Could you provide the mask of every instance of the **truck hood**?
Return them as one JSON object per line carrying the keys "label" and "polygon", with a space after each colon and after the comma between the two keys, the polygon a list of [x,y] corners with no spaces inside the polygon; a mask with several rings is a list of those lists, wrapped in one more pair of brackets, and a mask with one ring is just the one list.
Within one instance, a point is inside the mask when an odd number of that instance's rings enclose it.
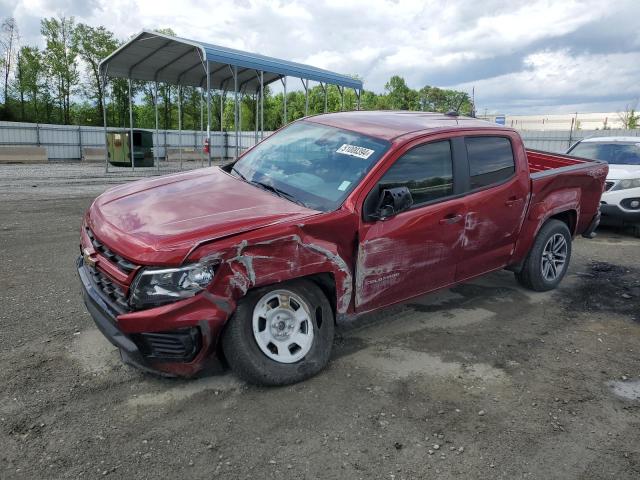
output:
{"label": "truck hood", "polygon": [[636,178],[640,178],[640,165],[629,165],[613,164],[609,164],[609,172],[607,176],[607,180],[619,180]]}
{"label": "truck hood", "polygon": [[276,223],[287,221],[295,221],[321,213],[293,203],[229,175],[218,167],[132,182],[109,190],[97,198],[90,208],[87,223],[98,239],[112,250],[135,263],[151,265],[179,265],[197,244],[238,234]]}

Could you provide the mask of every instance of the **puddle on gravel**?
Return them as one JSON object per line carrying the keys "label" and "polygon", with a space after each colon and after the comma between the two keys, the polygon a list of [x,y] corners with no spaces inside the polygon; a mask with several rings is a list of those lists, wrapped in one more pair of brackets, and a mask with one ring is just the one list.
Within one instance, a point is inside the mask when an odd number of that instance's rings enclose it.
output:
{"label": "puddle on gravel", "polygon": [[608,385],[614,394],[615,395],[626,400],[640,400],[640,379],[635,381],[613,381],[608,383]]}
{"label": "puddle on gravel", "polygon": [[628,267],[602,262],[593,262],[585,269],[574,274],[581,279],[575,283],[571,289],[562,289],[563,299],[567,302],[570,309],[580,311],[605,311],[625,315],[631,315],[635,321],[640,321],[638,313],[640,309],[640,277],[637,271]]}
{"label": "puddle on gravel", "polygon": [[181,401],[203,392],[210,391],[216,393],[226,392],[238,389],[243,384],[231,374],[209,377],[193,380],[181,381],[179,386],[166,389],[159,392],[142,394],[131,398],[127,401],[128,405],[133,407],[144,406],[158,406]]}
{"label": "puddle on gravel", "polygon": [[419,375],[468,379],[476,379],[493,382],[499,382],[507,379],[504,371],[494,368],[487,364],[479,363],[466,364],[457,362],[445,362],[438,356],[427,353],[397,348],[390,348],[379,351],[371,349],[366,349],[346,358],[345,361],[352,361],[363,367],[373,369],[391,375],[395,378],[404,378],[414,375]]}

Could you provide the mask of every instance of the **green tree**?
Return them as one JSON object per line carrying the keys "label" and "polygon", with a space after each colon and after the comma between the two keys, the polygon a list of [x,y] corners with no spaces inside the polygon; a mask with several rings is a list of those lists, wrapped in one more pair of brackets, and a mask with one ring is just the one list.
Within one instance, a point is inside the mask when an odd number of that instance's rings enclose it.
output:
{"label": "green tree", "polygon": [[46,71],[41,52],[37,47],[23,46],[19,52],[16,67],[16,88],[19,93],[21,109],[21,121],[40,121],[39,95],[40,93],[40,104],[47,97],[43,93],[48,90],[46,79]]}
{"label": "green tree", "polygon": [[467,93],[454,90],[438,88],[426,85],[417,92],[419,109],[424,111],[445,112],[457,109],[461,113],[470,114],[473,108],[470,97]]}
{"label": "green tree", "polygon": [[385,85],[385,90],[388,92],[390,108],[396,110],[411,110],[416,98],[416,92],[410,89],[406,84],[405,79],[397,75],[391,77]]}
{"label": "green tree", "polygon": [[13,70],[18,46],[19,35],[16,21],[13,17],[5,18],[0,25],[0,48],[2,52],[2,64],[1,62],[3,81],[3,101],[6,108],[8,101],[8,96],[9,78]]}
{"label": "green tree", "polygon": [[640,116],[637,112],[638,99],[625,106],[625,110],[618,113],[619,118],[623,124],[623,128],[628,129],[637,129],[640,121]]}
{"label": "green tree", "polygon": [[97,114],[94,123],[102,123],[103,117],[103,102],[104,92],[99,70],[99,62],[110,54],[118,47],[119,43],[115,38],[113,33],[101,26],[95,27],[80,23],[76,28],[74,32],[80,58],[86,63],[88,69],[88,73],[84,91],[88,97],[96,102],[96,110]]}
{"label": "green tree", "polygon": [[56,82],[57,95],[61,113],[61,121],[65,124],[71,124],[71,95],[77,91],[76,87],[79,77],[77,60],[78,52],[78,47],[75,21],[73,17],[63,17],[59,19],[53,18],[43,19],[41,23],[41,32],[46,41],[45,59],[50,73]]}

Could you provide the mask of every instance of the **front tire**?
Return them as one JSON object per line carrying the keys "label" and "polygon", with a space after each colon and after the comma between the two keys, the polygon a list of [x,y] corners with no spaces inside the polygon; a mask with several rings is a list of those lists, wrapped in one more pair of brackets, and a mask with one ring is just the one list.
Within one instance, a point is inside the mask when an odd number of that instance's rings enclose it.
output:
{"label": "front tire", "polygon": [[551,219],[542,226],[524,263],[522,270],[514,275],[520,284],[529,289],[540,292],[555,289],[563,278],[567,271],[571,255],[572,240],[570,231],[565,223],[555,219]]}
{"label": "front tire", "polygon": [[230,367],[240,377],[252,384],[274,386],[295,383],[311,377],[323,369],[329,360],[334,336],[334,318],[331,306],[322,290],[312,281],[304,279],[252,290],[239,302],[235,313],[226,327],[222,339],[222,348]]}

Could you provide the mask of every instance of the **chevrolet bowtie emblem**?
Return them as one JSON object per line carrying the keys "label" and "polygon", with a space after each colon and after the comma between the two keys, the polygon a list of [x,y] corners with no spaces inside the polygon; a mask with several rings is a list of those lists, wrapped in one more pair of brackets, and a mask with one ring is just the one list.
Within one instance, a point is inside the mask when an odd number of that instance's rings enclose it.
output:
{"label": "chevrolet bowtie emblem", "polygon": [[93,269],[96,265],[97,261],[91,255],[91,253],[89,249],[84,249],[83,252],[83,260],[86,265],[92,267]]}

